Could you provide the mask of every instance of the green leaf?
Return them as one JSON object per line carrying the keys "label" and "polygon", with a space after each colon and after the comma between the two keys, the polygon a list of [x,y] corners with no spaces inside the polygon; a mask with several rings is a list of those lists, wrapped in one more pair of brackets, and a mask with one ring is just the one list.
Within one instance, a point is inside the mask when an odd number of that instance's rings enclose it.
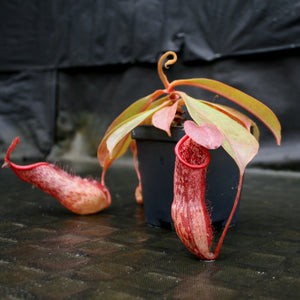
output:
{"label": "green leaf", "polygon": [[114,128],[127,119],[139,113],[148,109],[154,101],[164,93],[162,90],[158,90],[153,93],[136,101],[132,104],[119,115],[111,124],[107,130],[106,134],[110,131],[114,130]]}
{"label": "green leaf", "polygon": [[106,142],[108,151],[112,153],[116,145],[124,138],[136,127],[141,124],[144,120],[153,115],[155,112],[172,103],[170,100],[164,100],[161,104],[153,108],[140,113],[130,117],[125,120],[111,133]]}
{"label": "green leaf", "polygon": [[189,113],[195,122],[199,125],[206,123],[212,124],[216,126],[223,136],[223,142],[222,146],[235,161],[240,169],[240,173],[243,174],[247,165],[258,152],[259,145],[257,141],[249,131],[245,127],[222,112],[208,105],[203,101],[195,99],[182,92],[178,92],[184,101]]}
{"label": "green leaf", "polygon": [[[125,121],[129,118],[141,112],[152,108],[157,106],[163,100],[158,100],[153,103],[159,96],[163,94],[163,91],[159,90],[151,94],[138,100],[131,105],[116,118],[109,127],[106,132],[103,138],[98,147],[97,156],[100,163],[103,166],[109,162],[110,162],[112,158],[112,154],[108,151],[106,142],[109,136]],[[130,136],[127,142],[125,143],[120,143],[119,147],[117,147],[119,151],[115,151],[115,155],[114,159],[116,159],[124,154],[127,150],[129,144]],[[123,144],[124,144],[123,149],[118,148]],[[166,98],[161,98],[164,99]]]}
{"label": "green leaf", "polygon": [[107,149],[107,155],[105,161],[103,162],[103,166],[108,167],[112,162],[120,157],[126,153],[130,144],[132,141],[130,133],[129,133],[120,141],[116,144],[112,152],[110,153]]}
{"label": "green leaf", "polygon": [[249,132],[252,132],[253,136],[259,141],[259,136],[260,134],[259,129],[256,123],[250,118],[244,114],[230,107],[224,105],[203,101],[201,101],[208,105],[217,109],[225,113],[233,119],[239,122],[246,127]]}
{"label": "green leaf", "polygon": [[278,145],[280,144],[281,140],[281,126],[275,114],[265,105],[256,99],[246,94],[239,90],[218,81],[208,79],[204,78],[196,78],[192,79],[188,79],[180,80],[173,81],[170,85],[169,89],[173,88],[180,85],[187,85],[194,86],[205,89],[222,96],[234,102],[242,107],[251,113],[264,123],[268,127],[275,137]]}

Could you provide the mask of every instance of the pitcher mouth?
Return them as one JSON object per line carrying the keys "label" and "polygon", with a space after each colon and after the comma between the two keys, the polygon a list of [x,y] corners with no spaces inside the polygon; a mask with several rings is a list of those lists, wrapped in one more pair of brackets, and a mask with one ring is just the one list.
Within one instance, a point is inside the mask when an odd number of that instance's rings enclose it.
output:
{"label": "pitcher mouth", "polygon": [[[175,154],[178,159],[185,165],[193,169],[198,169],[207,167],[210,161],[210,154],[207,148],[204,147],[194,142],[190,139],[188,135],[183,136],[178,142],[175,147]],[[203,153],[204,161],[198,164],[194,164],[187,161],[186,158],[184,158],[181,152],[181,148],[185,142],[186,143],[188,140],[189,138],[196,146],[197,144],[198,150],[199,150]]]}

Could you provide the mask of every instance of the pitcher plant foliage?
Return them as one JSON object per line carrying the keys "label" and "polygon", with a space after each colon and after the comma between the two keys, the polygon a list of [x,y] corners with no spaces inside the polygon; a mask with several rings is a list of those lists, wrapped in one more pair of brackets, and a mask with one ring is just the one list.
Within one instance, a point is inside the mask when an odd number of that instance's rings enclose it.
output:
{"label": "pitcher plant foliage", "polygon": [[[177,61],[177,54],[169,50],[160,59],[157,67],[159,76],[165,88],[156,90],[151,94],[136,101],[117,117],[108,129],[98,148],[98,159],[103,168],[102,179],[103,181],[107,169],[113,161],[125,153],[129,146],[136,150],[135,141],[131,139],[130,133],[136,127],[143,124],[150,124],[164,131],[169,135],[171,126],[182,125],[181,118],[184,105],[192,121],[186,121],[184,127],[186,134],[184,141],[179,141],[176,147],[176,160],[174,178],[174,199],[172,207],[172,216],[177,234],[189,250],[202,259],[212,260],[217,257],[238,203],[241,189],[243,175],[247,165],[257,153],[259,148],[259,130],[256,124],[251,118],[231,107],[194,98],[177,88],[181,86],[193,86],[206,90],[223,97],[237,104],[260,120],[273,134],[279,146],[281,141],[281,126],[275,114],[263,103],[239,90],[218,81],[204,78],[197,78],[176,80],[170,83],[163,71],[163,67],[168,68]],[[215,250],[212,252],[210,248],[212,244],[212,231],[210,217],[205,204],[204,197],[206,168],[209,162],[209,153],[206,149],[215,149],[222,146],[238,166],[240,174],[239,184],[234,205]],[[137,202],[142,203],[141,181],[136,191]],[[191,157],[199,161],[195,163],[188,162]],[[186,149],[181,153],[180,147]]]}
{"label": "pitcher plant foliage", "polygon": [[[180,86],[193,86],[210,91],[215,94],[222,96],[241,106],[244,109],[251,113],[269,128],[275,137],[278,145],[280,144],[281,136],[281,126],[275,114],[265,105],[256,99],[232,87],[218,81],[204,78],[199,78],[176,80],[170,83],[169,82],[163,71],[163,65],[167,68],[177,61],[177,54],[171,51],[167,51],[160,59],[158,63],[158,73],[164,85],[164,89],[158,89],[151,94],[136,101],[119,115],[108,128],[99,146],[97,154],[99,162],[104,169],[103,177],[107,169],[113,161],[123,155],[131,144],[136,142],[131,139],[130,132],[136,127],[143,124],[150,124],[164,131],[169,135],[171,126],[177,123],[176,116],[182,113],[182,107],[185,106],[192,120],[199,126],[204,123],[214,125],[219,131],[223,137],[222,146],[235,161],[239,168],[241,174],[243,174],[246,166],[258,152],[259,145],[258,140],[259,134],[259,130],[255,122],[244,114],[230,107],[194,98],[182,91],[175,89]],[[165,61],[170,55],[172,59]]]}
{"label": "pitcher plant foliage", "polygon": [[[218,81],[204,78],[181,79],[169,82],[163,71],[163,67],[168,68],[177,61],[176,53],[169,51],[161,56],[157,66],[158,74],[163,83],[164,87],[136,101],[121,113],[112,123],[107,130],[98,148],[97,156],[102,168],[101,182],[84,179],[69,174],[55,166],[44,162],[26,166],[18,166],[10,161],[10,155],[18,143],[19,137],[14,140],[8,150],[3,167],[10,167],[19,178],[36,186],[59,200],[65,207],[78,214],[90,214],[95,213],[109,206],[111,202],[110,194],[105,184],[105,177],[107,170],[113,162],[124,154],[130,146],[132,150],[139,183],[134,195],[138,203],[143,203],[141,182],[136,161],[137,150],[135,142],[131,137],[131,131],[136,127],[143,124],[151,124],[171,135],[170,126],[183,126],[184,106],[191,120],[185,122],[184,128],[187,135],[176,147],[176,161],[174,189],[175,193],[172,214],[175,227],[180,238],[193,253],[203,259],[216,259],[239,199],[243,174],[247,165],[258,152],[259,144],[259,130],[256,124],[251,118],[231,107],[195,98],[180,90],[179,86],[192,86],[200,88],[221,96],[237,104],[257,118],[269,128],[279,145],[281,140],[281,126],[275,114],[264,104],[252,97],[232,87]],[[223,147],[236,163],[240,172],[239,186],[234,206],[215,251],[211,253],[212,235],[210,217],[205,206],[203,188],[205,189],[205,169],[209,161],[209,154],[207,149],[217,149],[219,145]],[[199,183],[193,185],[200,189],[192,189],[191,183],[194,179]]]}

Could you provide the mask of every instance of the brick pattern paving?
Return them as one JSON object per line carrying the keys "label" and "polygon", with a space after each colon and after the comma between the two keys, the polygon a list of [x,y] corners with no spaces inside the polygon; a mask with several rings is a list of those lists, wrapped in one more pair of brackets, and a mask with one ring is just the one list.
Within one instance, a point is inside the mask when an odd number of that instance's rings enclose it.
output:
{"label": "brick pattern paving", "polygon": [[[25,183],[21,182],[10,170],[1,170],[0,264],[0,299],[249,299],[298,299],[300,293],[299,212],[300,175],[286,176],[264,173],[248,172],[245,179],[238,225],[230,230],[226,238],[218,260],[214,262],[203,262],[191,255],[180,242],[175,233],[167,230],[149,227],[144,224],[143,208],[135,203],[133,196],[136,180],[133,170],[124,168],[110,170],[108,184],[112,187],[113,205],[101,213],[90,216],[77,216],[64,209],[56,200]],[[97,174],[96,167],[82,172]]]}

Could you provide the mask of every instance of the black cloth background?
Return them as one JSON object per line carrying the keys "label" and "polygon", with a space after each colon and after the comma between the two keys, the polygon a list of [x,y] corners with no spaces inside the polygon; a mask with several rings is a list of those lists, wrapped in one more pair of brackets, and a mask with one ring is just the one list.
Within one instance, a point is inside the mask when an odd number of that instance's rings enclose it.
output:
{"label": "black cloth background", "polygon": [[275,51],[300,47],[300,0],[255,0],[247,1],[233,0],[229,1],[215,0],[206,1],[192,0],[145,0],[92,0],[76,1],[72,0],[58,1],[47,0],[41,1],[0,1],[0,28],[1,36],[0,53],[0,71],[19,70],[31,68],[47,68],[89,66],[143,62],[156,62],[159,53],[166,50],[182,51],[184,62],[199,59],[208,61],[227,56]]}
{"label": "black cloth background", "polygon": [[189,0],[153,0],[145,1],[141,0],[27,1],[0,1],[0,123],[1,129],[0,138],[1,156],[15,135],[21,135],[21,144],[16,152],[23,158],[72,155],[95,156],[95,152],[106,127],[119,112],[133,101],[162,86],[155,71],[157,59],[166,50],[176,51],[179,56],[178,64],[167,73],[170,80],[191,77],[207,77],[219,80],[239,88],[264,102],[274,110],[283,125],[283,147],[277,148],[269,133],[263,128],[262,152],[268,151],[257,160],[261,163],[273,163],[295,165],[300,161],[299,135],[300,91],[299,83],[300,1],[296,0],[209,1]]}

